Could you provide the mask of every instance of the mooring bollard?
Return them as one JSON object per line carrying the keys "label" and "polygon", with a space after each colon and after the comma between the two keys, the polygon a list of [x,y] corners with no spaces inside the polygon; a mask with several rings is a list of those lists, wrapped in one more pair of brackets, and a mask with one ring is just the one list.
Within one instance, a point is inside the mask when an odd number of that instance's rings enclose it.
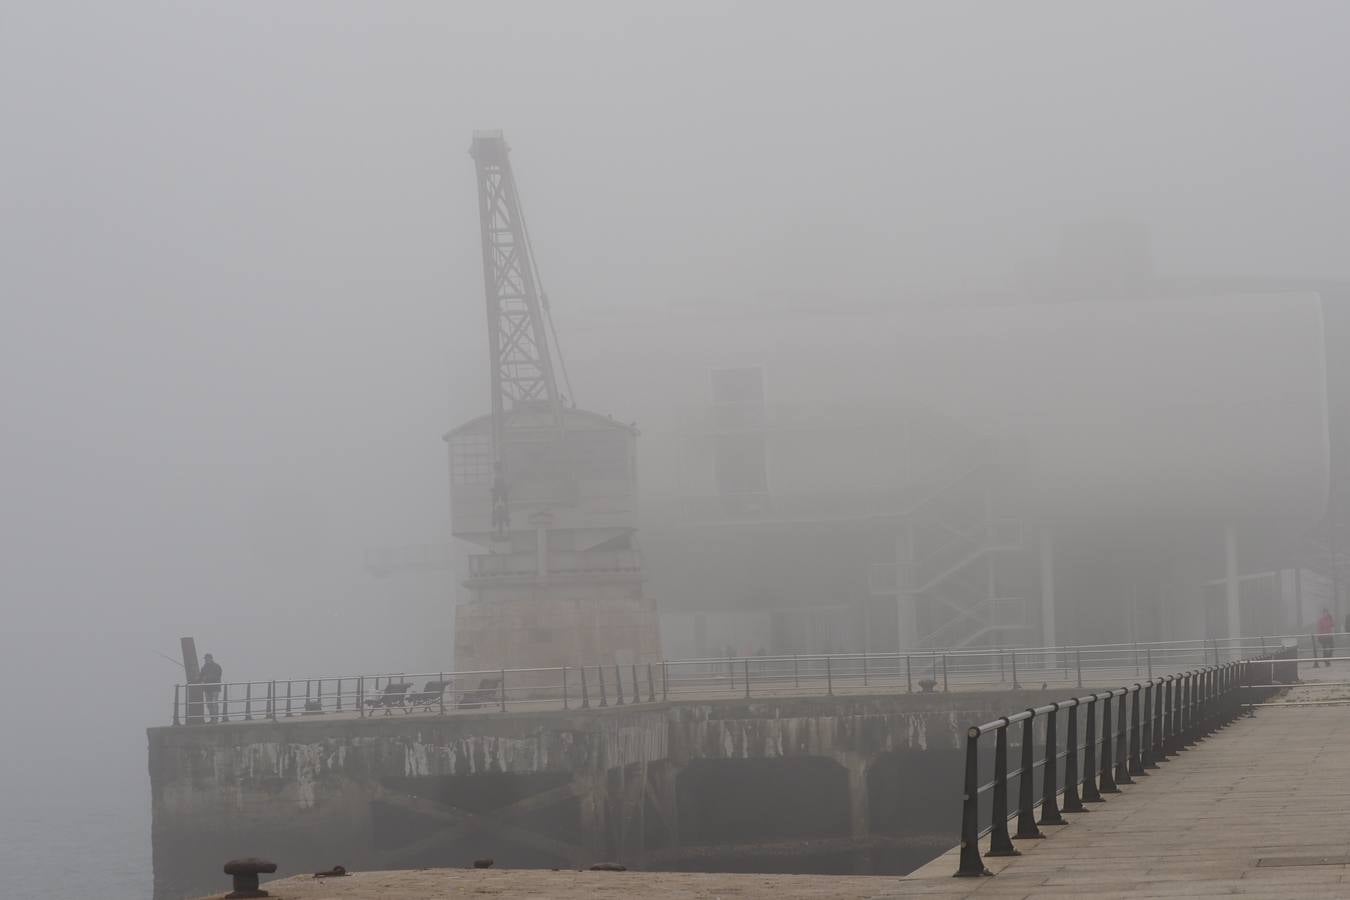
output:
{"label": "mooring bollard", "polygon": [[223,867],[224,873],[232,877],[233,890],[225,896],[226,900],[249,898],[262,898],[270,896],[268,892],[259,888],[259,875],[275,873],[277,869],[276,863],[256,857],[248,857],[227,861]]}

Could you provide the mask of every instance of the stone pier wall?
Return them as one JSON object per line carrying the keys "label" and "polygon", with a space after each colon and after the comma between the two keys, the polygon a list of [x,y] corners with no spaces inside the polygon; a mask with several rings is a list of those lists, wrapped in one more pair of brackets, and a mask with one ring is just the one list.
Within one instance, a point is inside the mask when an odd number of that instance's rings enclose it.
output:
{"label": "stone pier wall", "polygon": [[896,821],[896,796],[952,768],[966,725],[1058,697],[1054,692],[1001,692],[685,702],[566,712],[380,716],[368,719],[323,717],[149,729],[156,900],[174,900],[218,887],[220,864],[233,856],[260,855],[275,859],[286,874],[342,865],[355,869],[461,865],[481,854],[517,867],[580,865],[607,858],[642,867],[651,855],[668,865],[686,845],[756,843],[804,835],[864,839],[875,823]]}

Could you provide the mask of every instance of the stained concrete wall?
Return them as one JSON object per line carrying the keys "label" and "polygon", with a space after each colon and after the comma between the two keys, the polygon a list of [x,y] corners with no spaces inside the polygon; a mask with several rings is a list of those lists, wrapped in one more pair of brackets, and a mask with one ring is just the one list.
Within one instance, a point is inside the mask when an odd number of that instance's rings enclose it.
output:
{"label": "stained concrete wall", "polygon": [[[323,717],[149,729],[156,900],[190,896],[219,886],[222,861],[242,854],[275,858],[283,873],[312,871],[338,864],[359,868],[465,863],[472,852],[496,850],[537,865],[582,863],[608,857],[641,866],[650,847],[670,848],[699,834],[679,825],[678,778],[695,761],[825,758],[843,767],[850,812],[848,834],[859,838],[869,830],[868,766],[882,754],[933,749],[957,750],[967,725],[1060,696],[1051,691],[713,701],[646,705],[570,712],[382,716],[368,719]],[[952,803],[957,804],[959,785],[952,784]]]}

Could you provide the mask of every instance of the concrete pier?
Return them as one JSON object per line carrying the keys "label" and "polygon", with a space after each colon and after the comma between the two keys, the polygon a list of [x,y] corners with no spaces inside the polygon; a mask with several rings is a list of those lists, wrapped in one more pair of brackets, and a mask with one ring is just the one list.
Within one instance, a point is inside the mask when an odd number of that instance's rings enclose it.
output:
{"label": "concrete pier", "polygon": [[[300,878],[267,885],[282,900],[451,897],[472,892],[505,899],[544,896],[561,900],[589,900],[594,897],[699,898],[735,896],[743,900],[832,897],[847,900],[898,898],[1022,898],[1035,897],[1156,898],[1246,896],[1285,900],[1350,894],[1350,718],[1347,714],[1350,686],[1310,684],[1300,687],[1204,739],[1086,814],[1071,815],[1067,826],[1042,826],[1046,840],[1017,842],[1023,856],[986,859],[994,877],[956,879],[957,856],[954,850],[904,878],[644,872],[532,872],[453,870],[370,873],[321,885]],[[1345,672],[1335,668],[1321,677],[1344,677]]]}
{"label": "concrete pier", "polygon": [[942,851],[958,828],[959,803],[939,802],[933,788],[958,786],[965,725],[1073,692],[1053,689],[654,703],[585,711],[359,718],[313,717],[149,730],[156,897],[165,900],[210,890],[222,859],[260,854],[279,861],[283,873],[314,872],[339,863],[353,870],[459,866],[480,855],[514,868],[574,868],[607,859],[633,867],[708,868],[790,855],[798,865],[832,854],[818,871],[838,871],[838,858],[865,851],[873,861],[866,870],[902,874]]}

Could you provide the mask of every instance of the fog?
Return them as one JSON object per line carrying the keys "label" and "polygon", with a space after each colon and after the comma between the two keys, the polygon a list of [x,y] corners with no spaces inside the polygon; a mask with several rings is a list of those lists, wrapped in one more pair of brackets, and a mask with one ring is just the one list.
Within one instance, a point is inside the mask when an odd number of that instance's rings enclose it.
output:
{"label": "fog", "polygon": [[0,655],[10,708],[0,790],[27,790],[29,818],[7,823],[29,835],[78,817],[93,783],[130,785],[112,804],[148,842],[143,728],[168,720],[179,636],[192,635],[223,664],[226,679],[450,665],[452,578],[447,572],[374,577],[361,564],[366,548],[449,539],[444,431],[489,407],[475,180],[467,149],[473,128],[506,130],[543,273],[582,405],[642,423],[669,408],[659,372],[642,371],[650,397],[622,389],[676,311],[876,310],[1007,288],[1054,254],[1063,224],[1109,217],[1150,227],[1156,268],[1165,274],[1349,277],[1343,238],[1350,231],[1344,41],[1350,10],[1341,3],[1184,3],[290,3],[286,4],[6,3],[0,6],[0,541]]}

